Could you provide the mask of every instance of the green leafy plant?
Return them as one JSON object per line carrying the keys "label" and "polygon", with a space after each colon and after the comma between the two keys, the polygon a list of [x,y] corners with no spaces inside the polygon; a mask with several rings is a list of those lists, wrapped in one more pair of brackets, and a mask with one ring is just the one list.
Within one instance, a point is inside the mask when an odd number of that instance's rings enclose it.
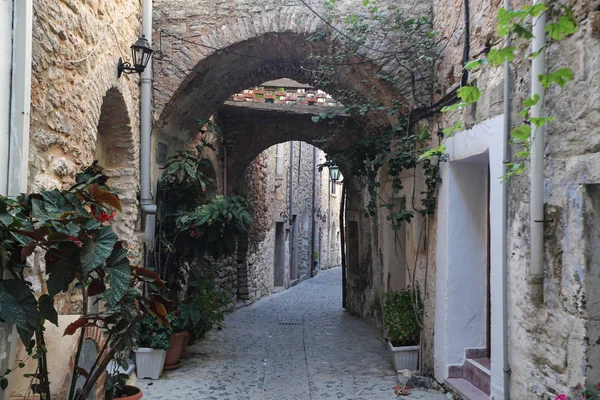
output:
{"label": "green leafy plant", "polygon": [[105,399],[108,400],[125,397],[129,393],[126,393],[126,382],[130,376],[119,371],[119,367],[126,371],[129,367],[125,352],[120,352],[115,356],[113,366],[108,372],[104,383],[105,395]]}
{"label": "green leafy plant", "polygon": [[[422,309],[421,302],[418,290],[414,291],[409,288],[403,290],[388,292],[385,296],[384,300],[383,313],[384,322],[389,334],[390,343],[395,346],[407,346],[419,344],[420,326],[420,319],[422,315],[414,310],[418,309]],[[414,307],[416,303],[418,307]]]}
{"label": "green leafy plant", "polygon": [[[160,349],[169,350],[169,342],[170,336],[173,330],[170,326],[151,315],[146,315],[141,321],[139,329],[138,347],[147,347],[155,349]],[[168,315],[166,319],[169,319]]]}
{"label": "green leafy plant", "polygon": [[175,333],[180,332],[185,330],[185,326],[184,324],[185,322],[181,314],[181,311],[177,308],[176,307],[173,311],[168,314],[167,315],[167,319],[169,323],[172,333]]}
{"label": "green leafy plant", "polygon": [[177,221],[177,228],[184,237],[191,238],[193,247],[196,251],[196,256],[201,259],[207,256],[215,260],[233,253],[236,247],[236,239],[239,235],[246,234],[250,227],[252,220],[246,200],[242,196],[225,197],[218,195],[211,201],[190,212],[182,214]]}
{"label": "green leafy plant", "polygon": [[[85,314],[65,328],[65,335],[79,334],[71,385],[68,398],[78,400],[86,398],[114,355],[131,345],[137,325],[143,316],[151,313],[164,320],[169,303],[157,295],[145,296],[136,288],[141,283],[150,283],[156,286],[164,286],[156,274],[146,269],[130,265],[125,244],[119,240],[108,223],[121,208],[119,198],[106,184],[108,179],[94,163],[76,176],[75,184],[67,191],[52,190],[11,199],[0,196],[0,276],[7,272],[12,279],[0,279],[0,320],[16,325],[19,335],[29,354],[38,364],[37,372],[32,377],[31,390],[47,400],[51,399],[47,362],[47,351],[44,335],[45,320],[58,326],[58,313],[54,305],[54,296],[67,291],[76,283],[83,289],[82,309],[87,310],[89,296],[97,296],[107,307],[97,314]],[[100,328],[106,337],[106,343],[100,351],[90,371],[84,371],[77,367],[86,331],[90,327]],[[25,277],[24,269],[28,268],[27,258],[37,250],[41,251],[45,260],[46,294],[37,293]],[[9,373],[25,365],[20,360],[17,366],[6,371],[0,378],[0,386],[6,387]],[[83,387],[76,391],[74,382],[81,376],[85,378]]]}
{"label": "green leafy plant", "polygon": [[[208,189],[215,186],[214,179],[208,176],[206,172],[213,171],[210,161],[204,157],[204,152],[213,147],[209,143],[197,146],[192,150],[181,151],[170,157],[164,167],[164,171],[158,186],[158,208],[157,223],[156,268],[161,278],[165,281],[171,292],[172,299],[176,300],[179,291],[185,281],[190,258],[195,256],[195,250],[192,242],[182,235],[177,226],[177,220],[182,214],[192,211],[208,200]],[[202,120],[202,126],[217,130],[216,126],[211,120]]]}
{"label": "green leafy plant", "polygon": [[224,319],[224,315],[222,310],[228,299],[225,292],[215,287],[214,280],[214,275],[211,268],[205,268],[199,277],[192,276],[188,286],[188,293],[185,301],[178,306],[183,322],[184,327],[195,339],[201,338],[216,325],[220,327]]}

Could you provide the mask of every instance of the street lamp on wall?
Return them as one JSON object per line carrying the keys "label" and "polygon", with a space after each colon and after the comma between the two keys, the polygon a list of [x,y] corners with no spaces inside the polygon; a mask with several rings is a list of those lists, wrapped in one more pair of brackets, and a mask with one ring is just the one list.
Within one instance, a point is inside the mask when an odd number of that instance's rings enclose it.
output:
{"label": "street lamp on wall", "polygon": [[133,67],[130,62],[123,62],[122,58],[119,58],[118,65],[118,77],[120,78],[123,73],[129,74],[134,73],[142,73],[147,66],[153,51],[144,35],[141,36],[131,47]]}
{"label": "street lamp on wall", "polygon": [[335,166],[336,165],[332,165],[328,167],[331,181],[335,182],[339,180],[340,170],[339,172],[339,167]]}
{"label": "street lamp on wall", "polygon": [[287,223],[289,218],[288,214],[285,211],[280,213],[280,217],[281,217],[284,223]]}

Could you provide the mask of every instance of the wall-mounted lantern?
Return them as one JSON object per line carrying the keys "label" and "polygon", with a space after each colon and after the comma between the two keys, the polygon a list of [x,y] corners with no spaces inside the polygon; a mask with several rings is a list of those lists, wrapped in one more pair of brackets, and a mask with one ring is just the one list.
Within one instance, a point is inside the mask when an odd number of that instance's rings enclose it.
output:
{"label": "wall-mounted lantern", "polygon": [[329,171],[330,179],[335,182],[339,180],[340,170],[339,172],[339,167],[335,166],[336,165],[332,165],[328,167]]}
{"label": "wall-mounted lantern", "polygon": [[286,223],[287,223],[289,218],[288,214],[286,212],[282,212],[281,211],[280,216],[285,224]]}
{"label": "wall-mounted lantern", "polygon": [[128,62],[123,62],[122,58],[119,58],[118,65],[118,77],[120,78],[123,73],[129,74],[134,73],[142,73],[147,66],[153,51],[144,35],[141,36],[131,47],[133,65]]}

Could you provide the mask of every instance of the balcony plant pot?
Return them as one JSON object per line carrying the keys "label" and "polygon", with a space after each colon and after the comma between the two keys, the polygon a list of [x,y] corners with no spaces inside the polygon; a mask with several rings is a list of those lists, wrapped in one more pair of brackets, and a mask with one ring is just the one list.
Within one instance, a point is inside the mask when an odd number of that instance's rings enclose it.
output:
{"label": "balcony plant pot", "polygon": [[395,371],[398,371],[406,369],[410,371],[417,371],[418,367],[420,347],[419,345],[409,346],[400,346],[396,347],[388,340],[388,344],[392,354],[392,358]]}
{"label": "balcony plant pot", "polygon": [[166,353],[164,368],[163,370],[167,371],[174,370],[180,367],[180,363],[179,360],[181,356],[183,347],[183,342],[186,337],[186,333],[183,331],[171,334],[170,339],[170,346]]}
{"label": "balcony plant pot", "polygon": [[123,389],[121,390],[119,395],[116,396],[120,400],[137,400],[142,399],[143,395],[142,391],[138,387],[129,385],[125,385]]}
{"label": "balcony plant pot", "polygon": [[163,370],[163,367],[165,363],[166,354],[166,350],[162,349],[156,349],[145,347],[141,347],[135,350],[136,358],[136,373],[138,378],[143,378],[158,379]]}
{"label": "balcony plant pot", "polygon": [[183,331],[184,335],[185,333],[185,338],[183,339],[182,350],[181,355],[185,354],[186,351],[188,346],[190,343],[191,334],[187,331]]}

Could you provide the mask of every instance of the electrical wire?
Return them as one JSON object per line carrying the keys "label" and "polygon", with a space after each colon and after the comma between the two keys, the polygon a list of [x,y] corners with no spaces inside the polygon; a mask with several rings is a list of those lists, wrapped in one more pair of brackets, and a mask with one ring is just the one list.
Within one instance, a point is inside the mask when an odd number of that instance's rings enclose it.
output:
{"label": "electrical wire", "polygon": [[362,47],[380,53],[394,55],[396,55],[400,52],[382,50],[371,47],[364,44],[358,41],[342,31],[328,21],[315,10],[304,0],[299,1],[307,8],[316,16],[328,26],[336,32],[345,38]]}

